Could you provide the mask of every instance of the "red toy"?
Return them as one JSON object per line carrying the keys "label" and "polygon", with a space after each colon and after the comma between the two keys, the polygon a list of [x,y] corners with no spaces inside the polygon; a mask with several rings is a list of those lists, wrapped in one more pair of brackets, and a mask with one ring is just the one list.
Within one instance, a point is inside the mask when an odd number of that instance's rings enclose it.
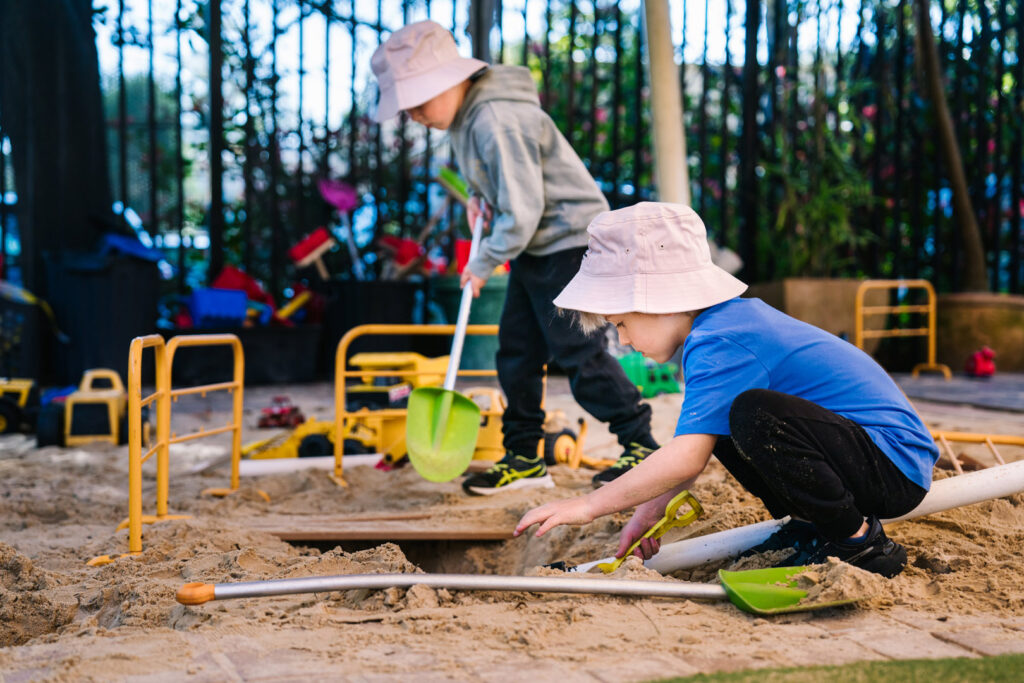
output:
{"label": "red toy", "polygon": [[996,367],[994,362],[995,352],[987,346],[983,346],[981,349],[971,354],[966,363],[965,370],[968,375],[981,378],[992,377],[995,373]]}
{"label": "red toy", "polygon": [[305,422],[305,418],[297,406],[292,404],[289,397],[281,395],[273,397],[271,406],[263,408],[258,423],[259,428],[289,427],[294,428]]}

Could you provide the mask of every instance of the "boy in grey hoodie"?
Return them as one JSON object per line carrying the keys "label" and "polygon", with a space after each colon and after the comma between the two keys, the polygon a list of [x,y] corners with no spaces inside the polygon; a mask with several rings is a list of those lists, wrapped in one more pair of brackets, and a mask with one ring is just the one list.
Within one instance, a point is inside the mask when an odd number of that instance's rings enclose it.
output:
{"label": "boy in grey hoodie", "polygon": [[486,210],[491,230],[462,274],[462,286],[471,281],[475,297],[495,268],[510,260],[511,270],[498,335],[497,372],[508,404],[502,421],[506,456],[488,471],[468,477],[462,484],[467,493],[484,495],[523,487],[554,486],[543,459],[543,365],[553,360],[567,373],[574,397],[590,414],[607,423],[625,450],[613,466],[593,477],[594,486],[602,486],[636,465],[658,447],[650,432],[650,410],[615,359],[607,353],[602,333],[585,334],[557,311],[552,301],[578,270],[588,241],[586,226],[609,205],[577,155],[541,107],[530,72],[523,67],[495,66],[459,56],[451,33],[430,20],[408,25],[392,34],[376,51],[370,63],[380,85],[377,121],[387,120],[403,109],[418,123],[449,132],[458,164],[471,189],[469,216],[471,225],[481,209]]}

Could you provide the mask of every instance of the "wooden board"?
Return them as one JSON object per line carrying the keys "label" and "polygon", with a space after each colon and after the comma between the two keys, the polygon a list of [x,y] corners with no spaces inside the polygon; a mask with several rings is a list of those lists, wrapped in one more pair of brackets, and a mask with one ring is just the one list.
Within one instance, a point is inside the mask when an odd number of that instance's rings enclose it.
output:
{"label": "wooden board", "polygon": [[498,523],[476,520],[453,520],[441,514],[419,513],[402,514],[372,516],[289,515],[268,515],[251,518],[247,525],[251,530],[266,532],[286,541],[314,541],[377,540],[381,541],[424,540],[472,540],[487,541],[511,539],[514,523]]}

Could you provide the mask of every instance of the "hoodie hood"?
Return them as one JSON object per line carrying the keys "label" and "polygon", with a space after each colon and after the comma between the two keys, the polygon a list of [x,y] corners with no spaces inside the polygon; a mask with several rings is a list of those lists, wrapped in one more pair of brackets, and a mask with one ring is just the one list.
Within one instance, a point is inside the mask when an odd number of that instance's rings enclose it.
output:
{"label": "hoodie hood", "polygon": [[498,101],[519,102],[539,107],[540,103],[535,84],[529,69],[519,66],[497,65],[486,69],[473,81],[455,118],[452,125],[457,128],[472,120],[475,114],[485,103]]}

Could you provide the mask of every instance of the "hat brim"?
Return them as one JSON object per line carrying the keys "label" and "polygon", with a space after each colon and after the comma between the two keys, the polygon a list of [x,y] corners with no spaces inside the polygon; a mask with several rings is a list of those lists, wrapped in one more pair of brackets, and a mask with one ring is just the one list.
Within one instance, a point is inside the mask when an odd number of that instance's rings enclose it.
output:
{"label": "hat brim", "polygon": [[447,62],[427,71],[395,81],[392,87],[382,88],[374,118],[379,123],[391,119],[403,110],[418,106],[428,101],[464,81],[477,72],[489,65],[485,62],[472,58],[459,57],[455,60]]}
{"label": "hat brim", "polygon": [[600,315],[616,315],[635,312],[658,314],[701,310],[739,296],[747,290],[747,285],[717,266],[710,265],[683,272],[630,274],[619,276],[596,276],[581,270],[553,301],[559,308]]}

